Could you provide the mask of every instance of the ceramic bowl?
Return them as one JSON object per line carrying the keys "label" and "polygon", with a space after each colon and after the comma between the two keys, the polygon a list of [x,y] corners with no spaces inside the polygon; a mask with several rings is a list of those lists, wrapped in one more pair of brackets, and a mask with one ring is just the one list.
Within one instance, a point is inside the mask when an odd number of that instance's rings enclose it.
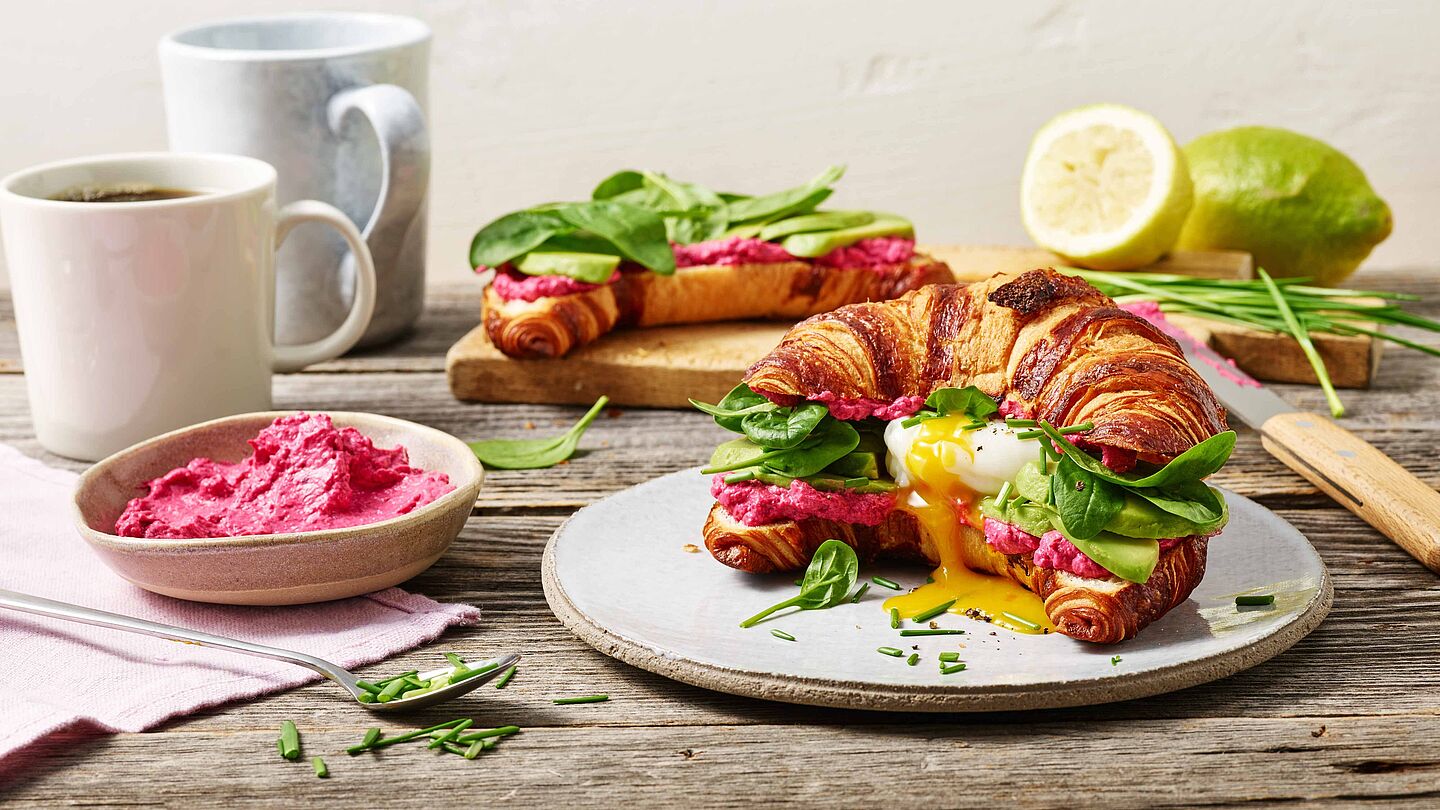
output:
{"label": "ceramic bowl", "polygon": [[419,574],[437,561],[464,526],[482,484],[484,469],[464,442],[441,431],[399,419],[365,413],[328,412],[336,425],[356,428],[382,447],[404,446],[414,467],[446,473],[456,490],[406,515],[367,525],[329,530],[221,538],[154,540],[113,535],[114,524],[130,499],[145,494],[145,483],[200,456],[233,463],[252,453],[247,441],[286,412],[261,412],[222,418],[174,431],[135,445],[97,463],[80,477],[74,496],[74,516],[82,536],[111,569],[140,588],[181,599],[224,604],[281,605],[309,603],[354,596],[393,586]]}

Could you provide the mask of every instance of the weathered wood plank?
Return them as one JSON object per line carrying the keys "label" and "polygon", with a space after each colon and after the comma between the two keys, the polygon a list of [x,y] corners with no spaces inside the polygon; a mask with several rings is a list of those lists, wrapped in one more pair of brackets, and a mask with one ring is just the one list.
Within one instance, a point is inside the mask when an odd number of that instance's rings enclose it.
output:
{"label": "weathered wood plank", "polygon": [[[1439,796],[1440,760],[1430,744],[1440,737],[1440,718],[1432,716],[1200,720],[1177,724],[1157,721],[1061,723],[1041,715],[1002,724],[968,722],[963,717],[943,724],[887,723],[856,729],[818,719],[814,725],[728,727],[530,727],[474,762],[412,746],[351,758],[340,752],[362,734],[365,723],[335,719],[302,729],[305,754],[324,753],[333,776],[316,780],[307,762],[284,762],[274,755],[274,729],[218,733],[193,723],[183,732],[82,741],[58,741],[50,746],[52,757],[12,789],[10,799],[18,804],[110,806],[148,803],[211,807],[280,802],[304,806],[449,806],[458,801],[541,806],[566,798],[588,805],[747,807],[773,805],[859,807],[883,798],[926,797],[929,806],[1100,807],[1191,807],[1241,803],[1393,801],[1420,805]],[[604,714],[604,705],[583,707],[591,714]],[[164,750],[163,767],[157,767],[156,750]]]}

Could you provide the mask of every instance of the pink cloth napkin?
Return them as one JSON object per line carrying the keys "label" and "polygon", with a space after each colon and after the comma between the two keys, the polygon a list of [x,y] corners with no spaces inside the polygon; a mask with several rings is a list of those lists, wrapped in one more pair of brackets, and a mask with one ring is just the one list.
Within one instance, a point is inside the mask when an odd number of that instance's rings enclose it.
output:
{"label": "pink cloth napkin", "polygon": [[[46,465],[0,444],[0,587],[89,607],[304,652],[350,667],[370,663],[437,638],[448,626],[478,624],[480,610],[466,605],[446,605],[397,588],[330,603],[285,607],[246,607],[200,604],[152,594],[121,579],[92,554],[70,522],[69,501],[76,475]],[[321,677],[303,668],[219,650],[198,648],[154,638],[0,609],[0,683],[6,684],[6,697],[0,707],[0,771],[6,770],[8,757],[53,732],[88,726],[110,731],[138,732],[197,709],[294,687]]]}

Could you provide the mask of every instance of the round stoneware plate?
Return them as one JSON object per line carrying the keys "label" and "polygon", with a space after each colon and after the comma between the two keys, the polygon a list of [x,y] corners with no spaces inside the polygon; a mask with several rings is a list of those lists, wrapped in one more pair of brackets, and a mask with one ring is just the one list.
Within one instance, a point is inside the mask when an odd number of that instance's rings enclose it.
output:
{"label": "round stoneware plate", "polygon": [[[941,617],[942,626],[966,629],[966,635],[899,638],[880,604],[896,592],[873,586],[859,603],[786,614],[744,630],[738,621],[797,592],[794,574],[755,577],[720,565],[704,550],[700,531],[711,504],[707,478],[692,470],[665,476],[621,492],[577,512],[551,537],[544,559],[543,582],[550,607],[570,629],[598,650],[631,664],[697,686],[752,697],[816,705],[885,710],[986,711],[1083,705],[1149,696],[1218,679],[1257,664],[1287,649],[1319,625],[1334,595],[1326,568],[1306,539],[1285,521],[1247,498],[1225,492],[1232,518],[1224,533],[1210,542],[1207,575],[1189,599],[1129,642],[1106,646],[1079,642],[1060,635],[1024,635],[955,615]],[[927,569],[881,563],[862,567],[861,580],[880,574],[909,587],[923,583]],[[938,653],[956,649],[969,668],[948,676],[938,672]],[[917,666],[875,652],[881,645],[909,649],[914,643],[923,658]],[[1237,609],[1235,595],[1274,593],[1274,606]],[[770,635],[772,627],[794,635],[794,643]]]}

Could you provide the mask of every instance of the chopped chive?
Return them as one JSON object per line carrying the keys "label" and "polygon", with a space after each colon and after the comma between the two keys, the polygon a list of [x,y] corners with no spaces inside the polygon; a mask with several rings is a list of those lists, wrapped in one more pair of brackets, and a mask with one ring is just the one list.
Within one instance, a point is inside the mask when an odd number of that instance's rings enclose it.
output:
{"label": "chopped chive", "polygon": [[376,742],[382,736],[382,729],[378,727],[373,727],[368,729],[360,744],[361,747],[368,747]]}
{"label": "chopped chive", "polygon": [[468,667],[464,660],[455,653],[447,652],[443,653],[443,655],[446,659],[454,668],[461,669],[467,669]]}
{"label": "chopped chive", "polygon": [[853,603],[857,603],[868,591],[870,587],[870,583],[862,583],[850,600]]}
{"label": "chopped chive", "polygon": [[439,729],[449,728],[466,721],[462,719],[456,719],[415,731],[409,732],[389,738],[384,738],[376,740],[367,745],[363,744],[346,749],[348,753],[354,755],[366,750],[384,747],[416,739],[430,734]]}
{"label": "chopped chive", "polygon": [[1085,432],[1093,430],[1095,426],[1093,422],[1088,421],[1079,425],[1059,428],[1058,432],[1063,435]]}
{"label": "chopped chive", "polygon": [[916,666],[920,659],[919,653],[912,653],[907,660],[907,664],[910,666]]}
{"label": "chopped chive", "polygon": [[959,653],[954,651],[948,651],[939,653],[939,662],[952,663],[959,660]]}
{"label": "chopped chive", "polygon": [[376,702],[376,695],[366,691],[357,696],[357,701],[363,704],[370,704]]}
{"label": "chopped chive", "polygon": [[792,635],[782,630],[776,629],[771,629],[771,635],[777,638],[788,641],[796,641],[796,638]]}
{"label": "chopped chive", "polygon": [[473,719],[465,719],[449,729],[446,733],[432,741],[427,748],[431,749],[435,749],[447,742],[451,742],[472,725],[473,725]]}
{"label": "chopped chive", "polygon": [[282,757],[288,760],[295,760],[299,758],[301,753],[298,729],[292,720],[284,720],[281,725],[281,731],[279,739],[279,750]]}
{"label": "chopped chive", "polygon": [[387,703],[394,699],[407,687],[408,683],[406,679],[401,678],[394,680],[387,684],[384,688],[377,696],[377,701],[381,703]]}
{"label": "chopped chive", "polygon": [[912,617],[911,620],[917,623],[927,621],[943,614],[959,600],[952,599],[942,604],[938,605]]}
{"label": "chopped chive", "polygon": [[466,750],[465,748],[463,755],[466,760],[474,760],[484,749],[484,740],[477,740],[471,744]]}
{"label": "chopped chive", "polygon": [[515,675],[518,665],[513,665],[498,677],[495,684],[495,688],[500,689],[504,689]]}
{"label": "chopped chive", "polygon": [[883,646],[878,648],[877,647],[877,652],[888,656],[897,657],[901,657],[905,654],[901,649],[893,647]]}
{"label": "chopped chive", "polygon": [[890,608],[890,624],[892,629],[898,629],[900,626],[900,620],[898,608]]}
{"label": "chopped chive", "polygon": [[966,631],[958,629],[920,629],[904,629],[900,631],[900,636],[905,637],[931,636],[950,635],[964,635]]}
{"label": "chopped chive", "polygon": [[871,480],[870,478],[861,476],[861,477],[848,478],[843,481],[843,486],[847,488],[856,488],[866,486]]}
{"label": "chopped chive", "polygon": [[381,690],[381,687],[364,680],[357,680],[356,685],[360,688],[368,693],[378,694]]}
{"label": "chopped chive", "polygon": [[492,671],[498,668],[499,664],[496,662],[492,662],[481,667],[464,671],[456,671],[450,678],[449,682],[453,684],[462,682],[478,675]]}
{"label": "chopped chive", "polygon": [[946,675],[956,673],[965,670],[968,666],[964,663],[958,663],[941,668],[941,675]]}
{"label": "chopped chive", "polygon": [[476,732],[472,732],[461,737],[456,741],[462,744],[469,744],[478,741],[488,740],[492,738],[508,736],[520,732],[520,727],[511,725]]}
{"label": "chopped chive", "polygon": [[926,580],[926,584],[934,584],[935,580],[933,575],[927,575]]}
{"label": "chopped chive", "polygon": [[724,478],[724,483],[729,484],[734,484],[754,480],[757,476],[757,472],[753,470],[740,472],[729,475]]}
{"label": "chopped chive", "polygon": [[1044,435],[1044,431],[1040,430],[1028,430],[1016,434],[1015,438],[1021,440],[1026,440],[1038,438]]}
{"label": "chopped chive", "polygon": [[465,746],[458,745],[452,742],[446,742],[441,746],[441,750],[450,753],[462,756],[466,753],[467,749]]}
{"label": "chopped chive", "polygon": [[1003,483],[1001,488],[996,497],[996,503],[1003,505],[1007,503],[1012,489],[1012,483],[1008,480]]}
{"label": "chopped chive", "polygon": [[925,419],[918,414],[905,419],[901,421],[902,428],[908,429],[918,424]]}
{"label": "chopped chive", "polygon": [[1007,426],[1012,428],[1033,427],[1037,425],[1036,421],[1031,419],[1022,419],[1008,418],[1004,421]]}
{"label": "chopped chive", "polygon": [[557,705],[563,705],[604,702],[609,700],[609,696],[604,694],[585,696],[553,699],[553,703]]}
{"label": "chopped chive", "polygon": [[1115,666],[1123,660],[1120,655],[1114,655],[1110,660],[1111,665]]}
{"label": "chopped chive", "polygon": [[989,422],[982,420],[976,420],[962,426],[961,431],[968,432],[980,429],[986,426]]}
{"label": "chopped chive", "polygon": [[316,778],[329,778],[329,773],[328,768],[322,757],[316,756],[311,758],[311,762]]}
{"label": "chopped chive", "polygon": [[418,670],[412,670],[398,675],[383,679],[375,682],[377,686],[383,687],[396,680],[402,680],[414,676],[418,674]]}
{"label": "chopped chive", "polygon": [[871,580],[874,584],[893,590],[901,590],[901,586],[897,583],[884,577],[876,576],[872,576]]}
{"label": "chopped chive", "polygon": [[497,743],[497,739],[491,738],[481,740],[483,750],[488,751],[496,747]]}
{"label": "chopped chive", "polygon": [[1041,626],[1024,618],[1009,612],[1001,612],[1002,616],[1022,626],[1032,630],[1040,630]]}
{"label": "chopped chive", "polygon": [[1261,595],[1244,595],[1235,597],[1235,604],[1238,606],[1259,606],[1272,605],[1275,600],[1274,594],[1263,594]]}

